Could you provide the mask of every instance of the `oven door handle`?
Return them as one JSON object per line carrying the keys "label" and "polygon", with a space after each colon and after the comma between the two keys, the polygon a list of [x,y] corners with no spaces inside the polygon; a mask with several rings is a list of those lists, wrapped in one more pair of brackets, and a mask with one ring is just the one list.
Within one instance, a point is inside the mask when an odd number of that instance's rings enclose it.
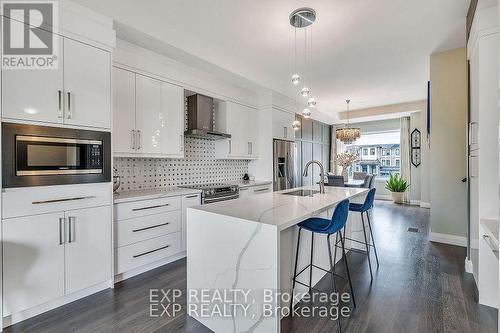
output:
{"label": "oven door handle", "polygon": [[203,200],[203,204],[206,204],[218,202],[228,200],[235,199],[239,198],[239,194],[234,194],[230,195],[211,198],[206,198]]}

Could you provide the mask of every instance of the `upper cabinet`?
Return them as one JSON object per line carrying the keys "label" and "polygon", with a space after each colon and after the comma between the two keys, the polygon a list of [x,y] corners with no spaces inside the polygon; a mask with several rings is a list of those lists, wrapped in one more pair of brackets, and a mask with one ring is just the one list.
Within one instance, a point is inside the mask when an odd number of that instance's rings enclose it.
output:
{"label": "upper cabinet", "polygon": [[272,113],[273,134],[273,138],[277,139],[293,141],[295,140],[295,134],[292,125],[295,120],[295,114],[273,108]]}
{"label": "upper cabinet", "polygon": [[113,135],[114,155],[119,156],[141,156],[182,158],[184,154],[184,95],[183,88],[172,84],[115,67],[114,71],[114,109],[113,113],[114,125]]}
{"label": "upper cabinet", "polygon": [[[9,120],[20,120],[110,129],[111,125],[111,55],[107,51],[63,37],[59,37],[59,69],[31,70],[2,70],[2,118]],[[39,33],[49,33],[44,31]]]}
{"label": "upper cabinet", "polygon": [[217,131],[227,133],[231,135],[230,139],[220,140],[216,141],[216,157],[220,159],[257,159],[259,156],[258,148],[259,136],[259,110],[236,103],[230,102],[221,102],[216,105],[216,114],[215,118]]}

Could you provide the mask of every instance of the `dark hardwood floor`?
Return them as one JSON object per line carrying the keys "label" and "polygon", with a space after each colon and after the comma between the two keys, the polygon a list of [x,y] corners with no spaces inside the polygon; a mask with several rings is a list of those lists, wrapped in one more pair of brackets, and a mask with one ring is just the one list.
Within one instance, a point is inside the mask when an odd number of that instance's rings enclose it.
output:
{"label": "dark hardwood floor", "polygon": [[[389,202],[377,201],[374,209],[372,221],[380,259],[380,268],[374,274],[374,280],[371,285],[366,257],[353,253],[348,254],[358,307],[351,314],[350,318],[342,320],[343,332],[497,332],[497,310],[479,305],[477,301],[477,294],[472,276],[464,272],[465,248],[428,242],[429,210],[413,207],[395,205]],[[146,273],[118,284],[114,290],[107,290],[33,318],[8,328],[4,332],[211,332],[186,314],[185,297],[181,297],[182,311],[172,318],[164,317],[149,317],[149,288],[177,289],[186,290],[186,263],[184,259]],[[282,319],[282,332],[318,333],[334,331],[336,323],[328,318],[301,318],[295,317]],[[328,276],[316,286],[322,290],[327,290],[331,284]],[[347,283],[338,279],[339,288],[343,291],[348,291]],[[420,228],[420,233],[407,232],[409,226]],[[343,264],[339,261],[338,272],[343,273]]]}

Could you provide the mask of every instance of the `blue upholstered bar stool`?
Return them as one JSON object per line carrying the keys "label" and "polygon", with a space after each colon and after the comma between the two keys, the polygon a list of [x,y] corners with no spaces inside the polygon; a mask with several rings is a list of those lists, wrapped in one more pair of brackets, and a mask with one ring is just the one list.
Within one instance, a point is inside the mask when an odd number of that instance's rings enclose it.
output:
{"label": "blue upholstered bar stool", "polygon": [[[350,240],[365,245],[366,249],[366,254],[368,257],[368,261],[370,272],[371,278],[373,281],[373,276],[371,263],[370,256],[370,247],[373,247],[377,263],[377,267],[379,267],[379,261],[371,224],[369,212],[373,207],[376,189],[372,187],[369,191],[365,199],[364,203],[350,203],[349,207],[349,211],[355,212],[359,212],[361,215],[361,217],[365,242],[364,243],[357,240],[351,239],[353,238],[343,237],[347,240]],[[364,216],[365,213],[368,223],[368,227],[370,234],[371,238],[371,242],[368,241],[365,223]],[[336,240],[336,244],[339,242]]]}
{"label": "blue upholstered bar stool", "polygon": [[[293,294],[296,283],[297,283],[309,288],[309,293],[312,292],[312,268],[314,267],[332,275],[332,282],[333,292],[337,292],[334,276],[338,276],[342,278],[345,277],[335,274],[334,266],[335,264],[332,259],[332,255],[330,239],[331,235],[336,234],[340,237],[345,266],[349,283],[352,298],[354,307],[356,306],[349,268],[346,256],[345,257],[344,239],[340,231],[345,225],[347,220],[349,207],[349,200],[346,199],[337,204],[332,216],[331,220],[320,218],[310,218],[298,224],[299,227],[297,245],[294,272],[292,280],[292,298],[290,306],[291,311],[293,311]],[[315,233],[327,235],[327,243],[330,262],[330,271],[315,265],[313,261],[314,237]],[[302,228],[311,232],[311,244],[310,263],[297,274],[297,268],[300,244],[301,234]],[[311,266],[309,273],[309,285],[297,281],[297,277]],[[340,330],[340,321],[338,327]]]}

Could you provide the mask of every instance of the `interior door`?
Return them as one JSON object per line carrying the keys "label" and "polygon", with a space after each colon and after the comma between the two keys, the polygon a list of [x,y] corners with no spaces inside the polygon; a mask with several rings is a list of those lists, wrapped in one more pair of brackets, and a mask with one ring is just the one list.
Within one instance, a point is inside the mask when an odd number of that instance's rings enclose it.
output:
{"label": "interior door", "polygon": [[22,311],[64,295],[64,217],[62,213],[53,213],[19,218],[6,219],[2,221],[3,235],[3,315],[5,316]]}
{"label": "interior door", "polygon": [[67,237],[65,248],[65,269],[66,275],[65,282],[67,294],[72,293],[111,279],[111,253],[112,249],[111,236],[111,207],[103,207],[80,209],[65,212]]}
{"label": "interior door", "polygon": [[114,67],[113,72],[114,85],[113,98],[113,143],[114,153],[135,153],[135,100],[136,96],[135,87],[135,73]]}
{"label": "interior door", "polygon": [[[2,70],[2,117],[7,118],[44,122],[51,123],[63,123],[63,53],[62,42],[63,38],[59,38],[59,68],[56,70],[49,69],[31,70]],[[50,34],[50,32],[36,29],[38,35]]]}
{"label": "interior door", "polygon": [[107,129],[111,127],[111,57],[109,52],[69,39],[64,38],[64,77],[65,103],[66,109],[64,122],[67,124],[103,128]]}
{"label": "interior door", "polygon": [[161,114],[163,118],[160,121],[160,129],[161,134],[160,138],[163,153],[170,155],[182,157],[184,154],[184,91],[182,87],[162,82],[161,87]]}
{"label": "interior door", "polygon": [[158,80],[137,74],[136,77],[136,119],[137,139],[137,152],[144,154],[162,154],[161,140],[161,136],[165,134],[166,129],[165,124],[164,115],[161,108],[161,90],[162,82]]}

